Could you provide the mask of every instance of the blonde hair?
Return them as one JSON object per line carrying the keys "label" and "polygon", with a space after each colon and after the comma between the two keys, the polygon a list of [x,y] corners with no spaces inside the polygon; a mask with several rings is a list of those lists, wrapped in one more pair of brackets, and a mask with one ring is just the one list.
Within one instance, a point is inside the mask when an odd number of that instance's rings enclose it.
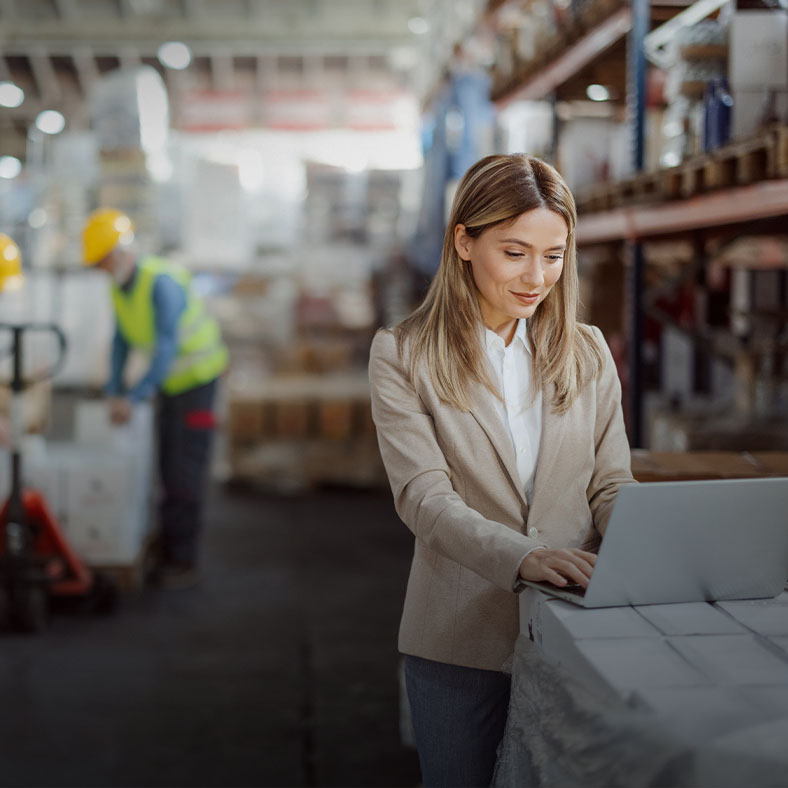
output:
{"label": "blonde hair", "polygon": [[441,400],[464,411],[470,410],[469,388],[472,382],[480,383],[496,395],[500,396],[488,374],[481,339],[482,316],[470,262],[462,260],[455,249],[454,230],[458,224],[464,225],[468,235],[475,238],[491,227],[514,220],[525,212],[544,207],[558,214],[566,221],[568,232],[562,275],[526,325],[533,352],[533,372],[536,389],[554,385],[552,408],[557,413],[566,412],[586,383],[598,375],[604,359],[589,327],[577,322],[578,286],[575,237],[576,211],[573,197],[564,180],[554,168],[538,159],[519,154],[486,156],[468,170],[458,185],[445,235],[440,265],[422,304],[395,328],[400,355],[404,355],[405,339],[409,350],[408,369],[412,381],[420,365],[425,364],[434,387]]}

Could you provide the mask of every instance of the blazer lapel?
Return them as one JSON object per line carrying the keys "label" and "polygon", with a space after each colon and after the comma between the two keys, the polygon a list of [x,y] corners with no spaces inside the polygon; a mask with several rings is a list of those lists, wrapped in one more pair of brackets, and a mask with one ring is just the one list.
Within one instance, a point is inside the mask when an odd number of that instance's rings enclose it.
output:
{"label": "blazer lapel", "polygon": [[512,485],[515,489],[523,505],[527,508],[527,502],[523,491],[518,472],[512,439],[507,426],[503,422],[497,408],[494,395],[485,387],[477,383],[473,393],[473,404],[470,412],[487,435],[500,459]]}

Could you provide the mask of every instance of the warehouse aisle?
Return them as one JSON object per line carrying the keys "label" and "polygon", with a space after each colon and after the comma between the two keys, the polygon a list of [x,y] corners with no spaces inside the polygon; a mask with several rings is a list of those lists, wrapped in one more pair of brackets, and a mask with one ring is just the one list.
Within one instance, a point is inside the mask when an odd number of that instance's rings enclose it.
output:
{"label": "warehouse aisle", "polygon": [[206,540],[205,579],[198,590],[164,593],[151,590],[126,599],[119,613],[108,620],[56,616],[49,632],[34,639],[3,635],[0,647],[0,764],[0,784],[7,786],[415,786],[419,780],[416,754],[400,746],[398,729],[396,632],[411,553],[411,537],[395,516],[388,493],[329,490],[289,498],[216,488],[212,491]]}

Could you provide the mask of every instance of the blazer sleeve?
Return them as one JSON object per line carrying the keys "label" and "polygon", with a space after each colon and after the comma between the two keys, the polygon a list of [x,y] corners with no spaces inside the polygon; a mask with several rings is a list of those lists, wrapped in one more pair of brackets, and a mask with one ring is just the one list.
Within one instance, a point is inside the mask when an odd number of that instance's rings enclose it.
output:
{"label": "blazer sleeve", "polygon": [[415,536],[429,548],[473,571],[505,591],[513,591],[519,576],[520,563],[528,550],[541,546],[538,542],[501,523],[486,518],[466,504],[452,486],[449,467],[436,435],[434,420],[403,369],[393,334],[389,331],[379,331],[372,344],[369,369],[372,413],[377,430],[380,450],[392,489],[396,511]]}
{"label": "blazer sleeve", "polygon": [[595,465],[587,493],[595,527],[603,536],[608,522],[619,487],[624,484],[636,483],[631,472],[630,450],[625,428],[621,403],[622,390],[612,354],[599,327],[591,327],[603,354],[604,362],[602,370],[596,381],[597,391],[594,435],[595,449]]}

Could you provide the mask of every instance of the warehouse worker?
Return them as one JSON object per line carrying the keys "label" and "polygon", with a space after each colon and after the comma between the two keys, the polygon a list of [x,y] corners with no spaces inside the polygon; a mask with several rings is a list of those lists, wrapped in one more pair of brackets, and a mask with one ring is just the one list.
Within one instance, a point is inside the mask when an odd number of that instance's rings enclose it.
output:
{"label": "warehouse worker", "polygon": [[[160,583],[163,588],[186,588],[198,582],[197,549],[214,421],[213,409],[218,379],[228,365],[228,353],[215,320],[206,314],[202,300],[193,292],[187,270],[160,257],[138,255],[133,246],[134,228],[130,218],[117,210],[101,209],[89,216],[83,231],[84,263],[110,274],[116,325],[111,357],[111,376],[107,387],[111,420],[118,425],[130,420],[134,404],[159,394],[159,462],[164,494],[160,512],[163,550]],[[130,347],[149,352],[151,360],[147,373],[129,389],[124,388],[124,369]]]}
{"label": "warehouse worker", "polygon": [[[21,264],[21,253],[16,243],[6,233],[0,233],[0,294],[8,293],[20,288],[24,282]],[[0,446],[7,444],[11,436],[7,419],[0,413]],[[0,310],[0,318],[2,315],[2,310]]]}

